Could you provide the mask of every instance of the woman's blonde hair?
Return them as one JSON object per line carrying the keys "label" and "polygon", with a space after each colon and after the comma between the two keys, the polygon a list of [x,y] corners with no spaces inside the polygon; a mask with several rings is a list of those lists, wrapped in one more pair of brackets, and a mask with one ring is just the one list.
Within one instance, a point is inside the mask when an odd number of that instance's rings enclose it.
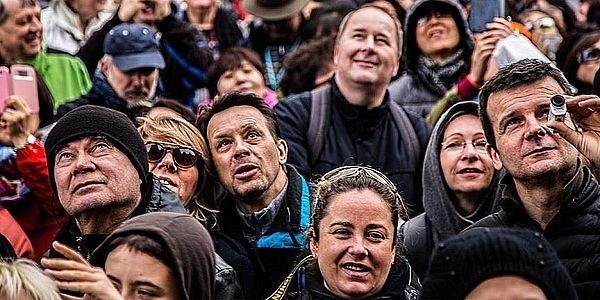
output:
{"label": "woman's blonde hair", "polygon": [[20,258],[13,261],[8,261],[0,260],[0,296],[7,297],[2,299],[13,300],[21,299],[19,297],[28,296],[34,300],[61,300],[56,282],[42,271],[32,260],[24,258]]}
{"label": "woman's blonde hair", "polygon": [[144,117],[140,117],[136,120],[139,125],[138,131],[144,140],[151,140],[168,142],[189,147],[195,150],[202,160],[202,164],[199,173],[198,183],[191,199],[185,205],[186,210],[194,217],[209,227],[216,227],[216,204],[210,190],[212,187],[209,180],[213,177],[210,171],[210,159],[207,145],[204,138],[198,129],[186,120],[180,117],[168,115],[160,115],[154,118]]}

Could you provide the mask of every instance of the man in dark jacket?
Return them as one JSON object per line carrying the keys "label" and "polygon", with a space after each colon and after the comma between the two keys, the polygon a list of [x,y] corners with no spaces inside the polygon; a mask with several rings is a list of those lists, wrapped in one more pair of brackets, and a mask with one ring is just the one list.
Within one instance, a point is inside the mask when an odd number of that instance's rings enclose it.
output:
{"label": "man in dark jacket", "polygon": [[76,100],[61,105],[57,111],[57,118],[61,118],[68,112],[77,107],[88,104],[106,107],[125,113],[133,120],[139,111],[152,106],[157,90],[159,82],[159,69],[165,68],[165,62],[159,48],[159,44],[153,29],[145,25],[124,23],[113,28],[106,36],[103,49],[104,55],[99,64],[99,68],[94,74],[93,86],[89,93]]}
{"label": "man in dark jacket", "polygon": [[[502,196],[500,211],[477,222],[471,227],[487,227],[500,226],[529,228],[543,234],[553,246],[562,262],[570,273],[580,298],[596,298],[600,293],[600,274],[597,267],[600,262],[600,187],[596,179],[582,162],[578,150],[590,160],[592,166],[597,166],[600,159],[598,152],[598,132],[600,100],[597,96],[587,95],[572,97],[572,89],[560,71],[550,64],[539,60],[526,59],[502,68],[483,88],[480,97],[480,115],[487,140],[496,151],[508,174],[501,181]],[[565,95],[569,113],[563,122],[551,120],[550,98],[557,95]]]}
{"label": "man in dark jacket", "polygon": [[[109,233],[130,217],[153,211],[166,211],[186,213],[176,193],[171,191],[149,172],[145,145],[132,122],[123,113],[97,106],[87,105],[74,109],[59,120],[48,135],[45,147],[51,185],[64,208],[73,218],[62,227],[55,240],[79,251],[88,261],[91,253]],[[51,248],[50,257],[60,257]]]}
{"label": "man in dark jacket", "polygon": [[306,230],[309,224],[310,212],[310,193],[308,183],[292,166],[286,165],[287,155],[287,144],[280,136],[276,118],[272,110],[264,103],[263,99],[253,94],[232,93],[215,102],[198,122],[207,141],[213,161],[214,170],[227,193],[220,206],[219,225],[222,232],[237,240],[247,249],[254,266],[259,299],[263,299],[270,295],[289,273],[305,249]]}
{"label": "man in dark jacket", "polygon": [[[343,165],[366,164],[382,171],[394,182],[405,198],[411,217],[423,212],[421,200],[421,171],[424,154],[431,129],[421,117],[406,111],[390,99],[387,89],[390,80],[398,71],[402,45],[402,33],[398,20],[378,7],[363,7],[347,15],[342,23],[336,43],[334,52],[335,74],[328,89],[293,95],[278,104],[275,109],[281,128],[283,137],[290,145],[290,163],[298,168],[299,172],[306,176],[321,175],[334,168]],[[325,116],[321,128],[329,128],[321,134],[325,137],[319,150],[314,151],[312,146],[317,138],[310,131],[315,122],[312,109],[326,100],[330,109],[321,112]],[[323,99],[314,99],[320,95]]]}

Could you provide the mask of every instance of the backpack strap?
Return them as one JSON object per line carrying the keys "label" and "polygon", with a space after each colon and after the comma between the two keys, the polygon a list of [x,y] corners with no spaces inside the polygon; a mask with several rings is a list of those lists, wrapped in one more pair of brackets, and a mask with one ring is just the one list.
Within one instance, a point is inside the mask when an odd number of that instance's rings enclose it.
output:
{"label": "backpack strap", "polygon": [[390,100],[390,105],[392,116],[399,130],[401,138],[403,136],[403,141],[408,147],[408,162],[414,165],[418,162],[421,150],[419,139],[413,125],[404,109],[400,105],[394,101]]}
{"label": "backpack strap", "polygon": [[309,124],[307,135],[307,140],[309,153],[310,165],[312,166],[316,161],[324,144],[329,122],[327,122],[327,118],[330,108],[330,101],[329,97],[330,93],[330,86],[320,88],[310,91],[311,97],[311,106]]}

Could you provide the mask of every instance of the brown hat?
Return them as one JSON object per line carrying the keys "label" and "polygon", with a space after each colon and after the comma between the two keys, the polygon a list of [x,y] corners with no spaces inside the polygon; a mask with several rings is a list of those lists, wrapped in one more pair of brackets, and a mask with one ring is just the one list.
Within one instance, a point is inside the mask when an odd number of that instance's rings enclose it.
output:
{"label": "brown hat", "polygon": [[297,14],[308,4],[309,0],[244,0],[242,2],[244,10],[253,15],[267,21],[276,21],[289,18]]}

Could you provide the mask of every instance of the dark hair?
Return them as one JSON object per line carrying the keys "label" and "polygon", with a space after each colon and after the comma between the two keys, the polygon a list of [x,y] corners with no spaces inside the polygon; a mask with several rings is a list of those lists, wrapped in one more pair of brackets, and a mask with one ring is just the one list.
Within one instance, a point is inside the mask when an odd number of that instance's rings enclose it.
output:
{"label": "dark hair", "polygon": [[524,59],[500,68],[496,75],[494,76],[482,87],[479,98],[479,113],[485,135],[489,144],[496,149],[496,143],[494,134],[490,119],[487,111],[488,101],[491,94],[495,92],[504,91],[519,87],[543,80],[548,77],[553,78],[560,86],[566,95],[572,95],[572,88],[560,70],[555,67],[551,64],[537,59]]}
{"label": "dark hair", "polygon": [[280,83],[280,89],[284,96],[314,89],[316,80],[318,75],[324,74],[328,67],[333,66],[333,58],[334,40],[330,37],[323,37],[301,45],[294,51],[285,57],[283,64],[286,71],[283,76]]}
{"label": "dark hair", "polygon": [[275,113],[269,107],[265,102],[263,98],[252,93],[243,93],[235,91],[226,94],[221,98],[214,101],[212,106],[206,109],[206,110],[198,119],[196,125],[200,130],[204,136],[210,150],[210,140],[207,135],[207,127],[210,120],[218,113],[233,107],[242,106],[250,106],[258,110],[265,118],[270,132],[274,139],[280,139],[280,130]]}
{"label": "dark hair", "polygon": [[359,1],[359,6],[362,6],[369,3],[373,3],[379,1],[383,1],[388,3],[392,5],[394,8],[398,20],[404,20],[406,15],[406,10],[402,7],[398,1],[394,0],[363,0]]}
{"label": "dark hair", "polygon": [[314,9],[311,13],[310,19],[308,20],[304,29],[304,35],[312,39],[317,39],[325,37],[329,37],[330,39],[336,36],[341,22],[345,15],[356,8],[348,3],[343,2],[330,5],[323,5]]}
{"label": "dark hair", "polygon": [[153,105],[150,109],[160,107],[167,108],[172,110],[178,114],[184,119],[193,125],[196,119],[196,116],[190,107],[187,106],[174,99],[159,97],[157,101]]}
{"label": "dark hair", "polygon": [[327,209],[333,196],[346,192],[358,189],[368,189],[380,195],[389,208],[392,216],[392,223],[394,227],[393,242],[396,246],[397,230],[399,219],[408,220],[407,212],[404,206],[403,199],[398,192],[394,184],[382,173],[370,167],[362,166],[344,166],[332,170],[323,175],[318,182],[313,201],[311,220],[312,237],[317,241],[319,240],[319,229],[320,223],[327,213]]}
{"label": "dark hair", "polygon": [[266,72],[265,66],[259,55],[254,51],[250,49],[239,47],[231,47],[221,52],[219,58],[213,62],[207,72],[208,82],[208,87],[210,94],[213,98],[218,94],[217,85],[220,78],[227,71],[236,69],[241,67],[243,60],[247,61],[251,64],[264,76]]}
{"label": "dark hair", "polygon": [[[112,240],[108,246],[106,253],[107,256],[111,252],[120,246],[124,246],[130,250],[140,252],[151,256],[159,260],[170,269],[171,269],[175,277],[179,280],[177,265],[173,259],[177,259],[171,256],[167,250],[166,246],[159,242],[160,239],[156,239],[150,236],[139,234],[131,234],[123,236],[119,236]],[[177,284],[179,289],[181,289],[181,283]],[[179,290],[179,295],[183,294],[181,290]],[[103,260],[106,261],[106,256]]]}
{"label": "dark hair", "polygon": [[[0,1],[0,25],[4,24],[8,18],[8,14],[6,10],[6,7],[3,1]],[[32,6],[36,6],[39,2],[35,0],[20,0],[21,4],[21,8],[29,7]]]}
{"label": "dark hair", "polygon": [[600,31],[597,31],[588,33],[581,36],[569,50],[562,65],[558,67],[563,71],[566,78],[574,87],[578,89],[578,94],[593,93],[593,85],[588,83],[581,82],[577,77],[577,71],[580,65],[579,58],[582,51],[591,46],[600,40]]}

